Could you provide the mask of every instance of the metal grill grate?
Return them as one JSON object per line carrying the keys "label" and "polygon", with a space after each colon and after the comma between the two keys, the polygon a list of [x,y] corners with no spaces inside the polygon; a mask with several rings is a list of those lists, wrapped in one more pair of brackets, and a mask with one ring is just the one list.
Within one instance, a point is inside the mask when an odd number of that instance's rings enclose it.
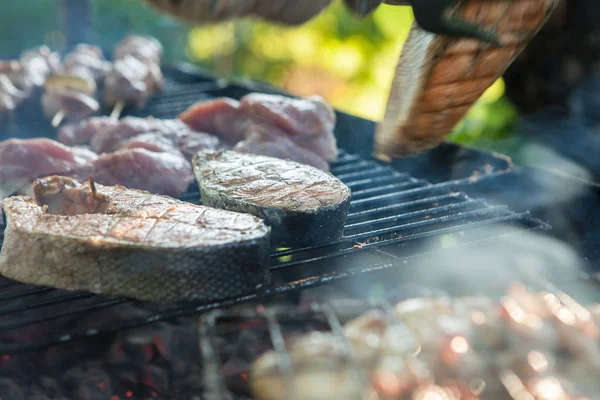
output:
{"label": "metal grill grate", "polygon": [[[513,213],[504,206],[491,205],[450,189],[447,184],[433,184],[396,171],[389,167],[342,151],[338,160],[331,165],[331,171],[352,189],[353,197],[343,238],[339,241],[318,247],[282,250],[271,255],[273,285],[264,292],[208,304],[190,303],[159,305],[118,298],[95,295],[85,292],[70,292],[21,284],[0,277],[0,353],[9,354],[33,350],[82,338],[100,335],[165,320],[169,320],[266,296],[288,292],[399,266],[410,263],[412,258],[422,254],[424,241],[437,243],[438,250],[449,245],[443,241],[452,234],[452,246],[486,239],[489,232],[478,229],[500,223],[519,229],[545,229],[549,227],[525,213]],[[210,82],[188,83],[170,79],[167,91],[149,104],[144,113],[163,118],[172,118],[199,99],[224,95],[238,98],[248,92],[247,88]],[[93,311],[97,313],[107,312],[116,314],[125,306],[135,306],[145,311],[134,316],[101,318],[84,325],[79,320]],[[198,204],[200,195],[197,186],[192,186],[181,199]],[[44,324],[54,327],[52,335],[35,333]],[[24,330],[28,332],[29,340],[22,340]]]}

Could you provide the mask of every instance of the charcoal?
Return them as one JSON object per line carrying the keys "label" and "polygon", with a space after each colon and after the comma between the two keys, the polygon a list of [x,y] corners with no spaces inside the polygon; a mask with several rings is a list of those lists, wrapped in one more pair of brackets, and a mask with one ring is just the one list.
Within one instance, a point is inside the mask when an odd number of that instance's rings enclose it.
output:
{"label": "charcoal", "polygon": [[163,368],[153,365],[146,365],[141,372],[141,382],[147,387],[159,393],[167,393],[169,388],[169,372]]}
{"label": "charcoal", "polygon": [[3,400],[24,400],[25,397],[21,389],[17,383],[13,379],[7,378],[0,378],[0,394],[2,394],[2,397],[0,397]]}

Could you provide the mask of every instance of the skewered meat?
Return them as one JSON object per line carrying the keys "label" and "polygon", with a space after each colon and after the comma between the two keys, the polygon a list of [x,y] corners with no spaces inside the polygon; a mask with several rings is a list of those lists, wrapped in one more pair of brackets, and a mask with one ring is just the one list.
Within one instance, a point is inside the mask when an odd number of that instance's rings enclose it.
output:
{"label": "skewered meat", "polygon": [[100,105],[95,96],[97,89],[97,81],[105,75],[110,65],[103,57],[101,50],[95,46],[83,44],[79,44],[66,56],[58,71],[48,78],[44,86],[45,91],[41,99],[43,111],[46,117],[52,119],[52,124],[57,127],[64,117],[73,120],[81,120],[99,111]]}
{"label": "skewered meat", "polygon": [[85,68],[94,80],[98,80],[105,76],[110,69],[111,65],[104,57],[100,48],[99,47],[86,44],[79,44],[74,47],[73,51],[66,56],[63,61],[61,70],[65,72],[73,71],[73,69],[81,68]]}
{"label": "skewered meat", "polygon": [[[150,130],[145,119],[130,117],[126,117],[120,120],[103,116],[91,117],[74,124],[63,125],[58,131],[58,138],[60,142],[67,145],[84,144],[89,144],[96,135],[104,135],[104,131],[119,127],[124,130],[132,129],[135,132],[125,137],[129,137]],[[151,117],[147,120],[153,120]]]}
{"label": "skewered meat", "polygon": [[37,178],[52,174],[71,174],[80,167],[97,158],[96,154],[84,148],[70,148],[50,139],[40,138],[38,139],[10,139],[0,142],[0,199],[17,192],[33,182]]}
{"label": "skewered meat", "polygon": [[122,185],[134,189],[146,190],[152,193],[168,195],[176,197],[183,193],[194,179],[190,162],[180,153],[172,152],[167,153],[150,151],[143,148],[130,148],[110,153],[102,154],[96,159],[84,165],[75,172],[73,176],[83,180],[92,175],[98,183],[106,185]]}
{"label": "skewered meat", "polygon": [[23,66],[26,83],[31,84],[37,87],[41,87],[45,83],[46,78],[58,70],[60,63],[60,57],[58,53],[52,51],[46,46],[40,46],[40,47],[24,52],[19,59],[20,64]]}
{"label": "skewered meat", "polygon": [[123,39],[115,48],[113,52],[114,63],[106,78],[103,99],[104,104],[120,113],[119,108],[127,104],[132,104],[139,109],[143,108],[147,101],[155,92],[163,89],[163,77],[160,67],[160,63],[163,52],[162,45],[154,38],[147,36],[137,36],[131,35]]}
{"label": "skewered meat", "polygon": [[128,56],[132,56],[137,59],[146,61],[150,61],[156,64],[159,64],[163,53],[163,48],[161,44],[157,39],[150,36],[141,36],[131,35],[126,37],[114,47],[113,56],[114,59],[122,59]]}
{"label": "skewered meat", "polygon": [[208,300],[228,294],[239,295],[265,282],[269,250],[269,228],[259,219],[250,215],[209,208],[118,186],[104,186],[89,180],[82,184],[68,177],[53,176],[37,180],[34,186],[35,198],[20,196],[8,198],[4,202],[7,218],[7,226],[0,256],[0,271],[4,276],[23,282],[72,290],[87,290],[93,292],[155,301]]}
{"label": "skewered meat", "polygon": [[[288,348],[293,374],[290,381],[298,383],[303,372],[302,384],[292,388],[299,399],[320,399],[319,394],[312,391],[315,386],[328,384],[332,387],[319,386],[325,392],[337,389],[337,382],[344,381],[350,365],[358,366],[367,376],[362,385],[344,397],[349,399],[374,390],[380,399],[429,398],[423,395],[445,389],[446,397],[452,392],[455,399],[495,399],[516,398],[514,391],[529,393],[536,399],[556,399],[595,398],[599,390],[594,378],[600,373],[600,359],[597,352],[600,347],[600,337],[596,326],[589,325],[589,311],[562,293],[532,292],[519,284],[514,284],[500,303],[480,296],[453,299],[417,298],[403,301],[394,306],[394,314],[378,319],[367,313],[344,324],[344,337],[360,357],[344,364],[342,355],[331,350],[327,355],[329,365],[341,362],[338,368],[315,372],[323,362],[317,354],[310,360],[315,351],[306,345],[300,349],[298,344],[307,343],[315,333],[297,338]],[[256,400],[290,398],[291,393],[286,391],[280,361],[273,351],[268,351],[255,362],[251,370],[250,385]],[[523,334],[521,323],[540,326],[540,322],[548,323],[558,340],[534,340]],[[374,344],[370,358],[365,358],[357,337]],[[580,351],[582,333],[587,335],[586,348],[589,353]],[[567,329],[572,336],[560,334],[562,329]],[[506,307],[511,301],[520,308]],[[565,307],[573,313],[573,318],[561,307]],[[333,334],[317,333],[331,338]],[[573,322],[579,317],[582,323]]]}
{"label": "skewered meat", "polygon": [[194,173],[200,188],[201,198],[204,205],[252,214],[264,219],[273,228],[274,245],[301,247],[333,242],[341,237],[350,204],[351,190],[335,177],[314,167],[270,157],[250,154],[243,154],[233,151],[205,151],[197,154],[193,161]]}
{"label": "skewered meat", "polygon": [[335,124],[335,115],[331,107],[320,98],[316,97],[301,99],[292,99],[281,96],[253,93],[243,97],[240,102],[227,98],[193,104],[179,118],[195,130],[217,134],[226,141],[235,146],[235,151],[248,152],[289,159],[314,166],[328,171],[327,161],[334,161],[337,157],[337,147],[333,131]]}
{"label": "skewered meat", "polygon": [[117,60],[113,63],[113,67],[107,75],[105,79],[105,88],[103,98],[104,104],[110,107],[114,107],[119,102],[123,102],[131,104],[140,109],[144,107],[149,97],[152,95],[155,88],[154,78],[148,65],[137,59],[131,56],[127,56],[122,59]]}

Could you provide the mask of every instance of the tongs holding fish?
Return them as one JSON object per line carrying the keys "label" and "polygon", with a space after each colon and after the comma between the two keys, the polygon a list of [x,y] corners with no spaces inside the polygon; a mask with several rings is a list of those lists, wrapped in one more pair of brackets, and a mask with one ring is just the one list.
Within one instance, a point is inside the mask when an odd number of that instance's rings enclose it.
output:
{"label": "tongs holding fish", "polygon": [[[405,43],[396,68],[383,120],[378,125],[375,136],[374,156],[383,160],[417,155],[440,144],[489,86],[500,77],[548,20],[560,0],[343,0],[346,6],[360,16],[367,16],[382,4],[412,7],[415,20]],[[145,0],[156,7],[183,20],[199,23],[217,22],[240,17],[254,17],[279,24],[298,25],[308,21],[325,9],[333,0]]]}
{"label": "tongs holding fish", "polygon": [[[410,0],[415,16],[415,20],[402,50],[393,79],[383,120],[378,124],[375,135],[374,156],[388,162],[391,158],[414,156],[439,145],[491,84],[501,76],[548,20],[560,1],[558,0]],[[408,1],[388,0],[383,3],[406,4]]]}

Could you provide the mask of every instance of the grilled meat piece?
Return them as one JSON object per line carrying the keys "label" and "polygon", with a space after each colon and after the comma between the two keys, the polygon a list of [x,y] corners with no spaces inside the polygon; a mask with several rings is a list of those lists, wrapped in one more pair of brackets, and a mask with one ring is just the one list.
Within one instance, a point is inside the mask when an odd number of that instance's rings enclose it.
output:
{"label": "grilled meat piece", "polygon": [[86,118],[85,119],[75,124],[70,124],[60,127],[58,131],[58,140],[62,143],[66,145],[88,144],[97,133],[106,129],[118,126],[125,121],[128,117],[118,120],[108,117],[102,116]]}
{"label": "grilled meat piece", "polygon": [[179,131],[164,131],[150,132],[138,135],[118,143],[119,149],[134,148],[145,148],[152,151],[173,152],[180,152],[185,156],[187,160],[191,161],[194,155],[200,151],[205,150],[214,150],[220,147],[220,140],[215,136],[199,132],[195,132],[187,129]]}
{"label": "grilled meat piece", "polygon": [[178,117],[195,130],[214,133],[241,151],[289,159],[314,166],[328,171],[327,161],[336,160],[338,150],[334,134],[335,116],[332,108],[319,97],[312,97],[301,99],[295,99],[274,95],[252,93],[243,97],[240,102],[226,98],[196,103]]}
{"label": "grilled meat piece", "polygon": [[0,199],[17,192],[32,183],[34,179],[51,174],[60,174],[67,175],[72,173],[92,160],[97,158],[96,154],[84,148],[71,148],[52,140],[43,138],[22,140],[13,138],[0,142]]}
{"label": "grilled meat piece", "polygon": [[99,47],[87,44],[79,44],[63,59],[61,71],[71,71],[78,68],[85,68],[91,75],[93,79],[98,80],[105,76],[110,69],[111,65],[103,56],[102,51]]}
{"label": "grilled meat piece", "polygon": [[227,151],[204,151],[195,156],[193,162],[194,173],[200,188],[201,198],[204,205],[252,214],[264,219],[273,229],[273,245],[300,247],[316,245],[337,240],[341,237],[350,205],[351,190],[339,180],[331,175],[316,168],[271,157]]}
{"label": "grilled meat piece", "polygon": [[37,180],[34,186],[35,198],[20,196],[8,198],[4,202],[7,218],[7,226],[0,256],[0,271],[4,276],[26,283],[49,286],[69,290],[81,290],[153,301],[209,300],[245,294],[264,284],[267,276],[270,230],[261,220],[250,215],[209,208],[118,186],[104,186],[89,180],[82,184],[68,177],[52,176]]}
{"label": "grilled meat piece", "polygon": [[128,56],[132,56],[140,60],[149,61],[156,64],[160,64],[161,58],[164,52],[164,50],[161,44],[156,38],[150,36],[130,35],[119,42],[115,47],[113,54],[113,60],[122,59]]}
{"label": "grilled meat piece", "polygon": [[98,183],[106,185],[122,185],[134,189],[146,190],[152,193],[167,195],[176,197],[182,194],[194,180],[191,164],[181,153],[175,151],[167,153],[150,151],[144,148],[131,148],[103,154],[94,160],[77,169],[72,176],[83,180],[92,175]]}
{"label": "grilled meat piece", "polygon": [[433,35],[421,29],[415,22],[403,47],[391,88],[384,118],[377,128],[375,139],[375,156],[383,160],[398,157],[412,156],[437,146],[464,116],[472,105],[495,80],[499,78],[548,19],[559,0],[500,0],[492,2],[488,0],[465,0],[451,10],[450,18],[459,16],[483,26],[495,28],[504,45],[500,47],[493,47],[477,40]]}
{"label": "grilled meat piece", "polygon": [[139,109],[144,107],[148,99],[153,93],[155,89],[155,84],[154,77],[151,70],[148,65],[137,59],[131,56],[127,56],[114,62],[113,67],[106,76],[105,81],[105,86],[103,94],[103,101],[106,106],[113,107],[121,101],[128,104],[132,104]]}
{"label": "grilled meat piece", "polygon": [[246,139],[236,144],[232,150],[242,153],[246,153],[262,155],[273,157],[285,160],[292,160],[304,164],[318,168],[324,171],[329,171],[329,165],[325,159],[311,151],[298,146],[286,136],[277,136],[273,137],[273,128],[267,127],[263,129],[259,126],[255,126],[253,133]]}

